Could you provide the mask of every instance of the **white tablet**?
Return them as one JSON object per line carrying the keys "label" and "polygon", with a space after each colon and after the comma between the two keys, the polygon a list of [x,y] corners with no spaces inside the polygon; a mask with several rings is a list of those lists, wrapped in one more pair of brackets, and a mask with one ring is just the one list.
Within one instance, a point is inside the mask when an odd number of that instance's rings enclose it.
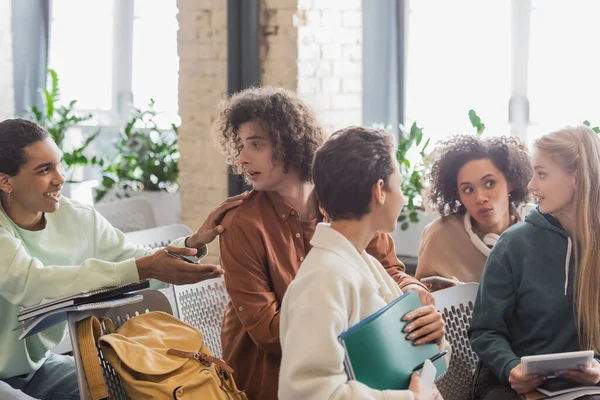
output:
{"label": "white tablet", "polygon": [[564,370],[568,369],[573,370],[577,370],[580,365],[587,365],[591,364],[595,353],[591,350],[582,351],[559,353],[531,356],[526,356],[521,358],[522,372],[525,374],[530,374],[542,376],[553,376],[557,370]]}

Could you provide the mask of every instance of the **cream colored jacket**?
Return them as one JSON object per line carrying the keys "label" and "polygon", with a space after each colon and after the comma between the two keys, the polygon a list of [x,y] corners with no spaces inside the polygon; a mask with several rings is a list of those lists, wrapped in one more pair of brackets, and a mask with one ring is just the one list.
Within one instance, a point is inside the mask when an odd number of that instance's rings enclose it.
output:
{"label": "cream colored jacket", "polygon": [[[339,334],[374,313],[403,293],[378,261],[364,252],[359,253],[345,237],[327,224],[321,223],[317,227],[311,243],[313,247],[287,291],[282,302],[280,333],[283,357],[279,379],[279,398],[287,400],[303,399],[390,399],[413,400],[411,391],[381,391],[372,389],[356,381],[349,381],[344,366],[344,349],[338,341]],[[442,347],[450,349],[444,342]]]}

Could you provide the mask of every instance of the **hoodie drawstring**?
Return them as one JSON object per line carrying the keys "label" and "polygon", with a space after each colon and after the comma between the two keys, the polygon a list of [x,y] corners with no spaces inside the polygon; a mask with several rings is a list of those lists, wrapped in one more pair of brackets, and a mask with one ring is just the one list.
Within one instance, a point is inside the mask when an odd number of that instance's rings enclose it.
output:
{"label": "hoodie drawstring", "polygon": [[565,278],[564,293],[565,297],[567,295],[567,291],[569,280],[569,270],[570,260],[572,249],[572,241],[570,237],[567,237],[568,241],[567,249],[567,253],[565,263]]}

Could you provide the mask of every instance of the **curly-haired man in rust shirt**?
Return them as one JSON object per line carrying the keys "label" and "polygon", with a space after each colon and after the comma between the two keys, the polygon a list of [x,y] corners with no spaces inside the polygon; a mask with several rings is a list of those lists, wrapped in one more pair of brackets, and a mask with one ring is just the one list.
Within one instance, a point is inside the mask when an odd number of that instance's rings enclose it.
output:
{"label": "curly-haired man in rust shirt", "polygon": [[[315,152],[324,142],[326,138],[313,113],[294,93],[280,88],[263,87],[248,89],[234,95],[220,104],[214,132],[222,151],[235,172],[245,176],[254,189],[242,205],[226,214],[222,224],[225,229],[220,238],[221,264],[224,270],[225,282],[230,298],[224,318],[221,336],[224,360],[234,369],[237,384],[246,391],[249,399],[277,400],[278,380],[281,357],[281,348],[279,334],[281,300],[311,247],[310,242],[317,224],[323,220],[315,195],[311,169]],[[418,290],[424,304],[434,304],[428,290],[415,279],[404,273],[404,266],[395,254],[394,243],[388,234],[377,234],[366,251],[377,258],[403,290]],[[432,325],[425,328],[432,334],[421,337],[421,342],[434,340],[443,335],[443,327],[433,315],[434,308],[429,306],[427,313],[416,320],[417,326]]]}

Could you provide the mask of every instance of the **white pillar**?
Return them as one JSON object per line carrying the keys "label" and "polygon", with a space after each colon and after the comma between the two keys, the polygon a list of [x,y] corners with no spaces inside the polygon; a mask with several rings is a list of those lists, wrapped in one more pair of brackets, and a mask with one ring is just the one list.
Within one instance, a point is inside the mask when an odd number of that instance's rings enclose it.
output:
{"label": "white pillar", "polygon": [[511,134],[525,142],[529,123],[529,101],[527,97],[528,81],[528,69],[530,32],[531,0],[511,0],[511,94],[509,104],[509,121]]}
{"label": "white pillar", "polygon": [[14,93],[13,70],[13,62],[11,12],[11,0],[0,0],[0,90],[0,121],[10,118],[14,116]]}

